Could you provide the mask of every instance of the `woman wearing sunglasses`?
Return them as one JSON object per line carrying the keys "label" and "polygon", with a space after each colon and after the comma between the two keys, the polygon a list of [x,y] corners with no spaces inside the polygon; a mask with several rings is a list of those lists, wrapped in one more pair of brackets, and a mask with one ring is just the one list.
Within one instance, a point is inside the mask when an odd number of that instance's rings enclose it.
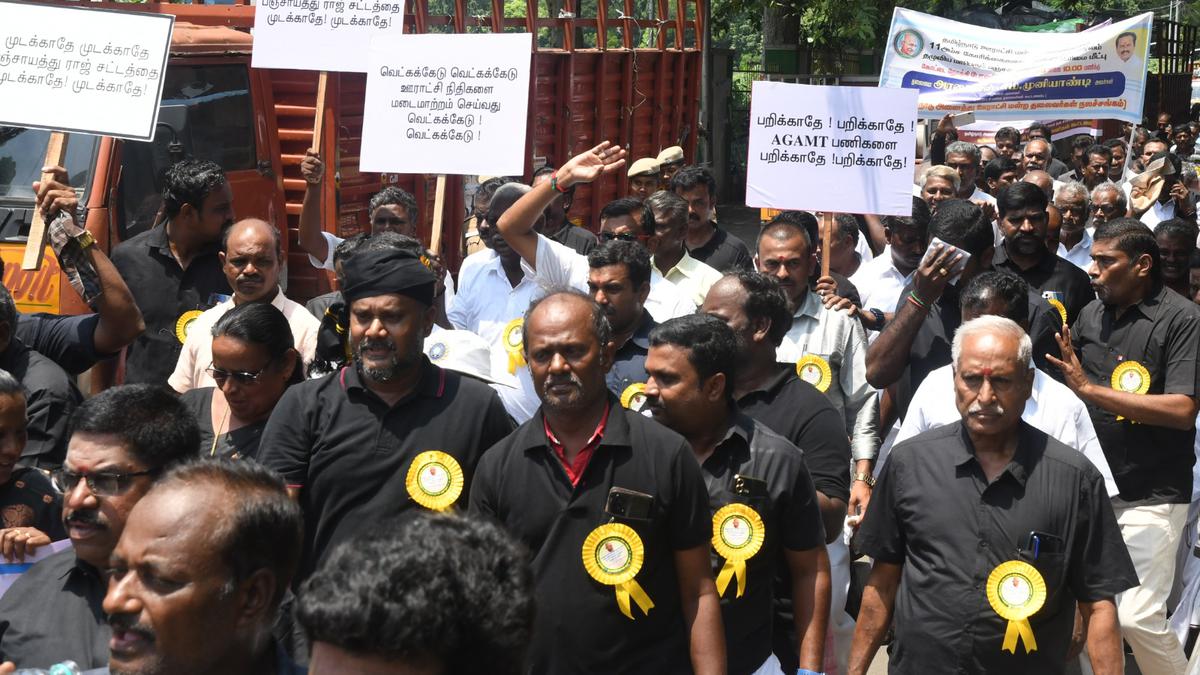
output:
{"label": "woman wearing sunglasses", "polygon": [[180,399],[196,417],[201,433],[201,452],[207,456],[235,459],[256,457],[263,428],[278,401],[289,386],[302,380],[303,372],[288,321],[279,310],[267,303],[246,303],[238,306],[221,317],[213,328],[212,363],[207,370],[218,386],[189,390]]}

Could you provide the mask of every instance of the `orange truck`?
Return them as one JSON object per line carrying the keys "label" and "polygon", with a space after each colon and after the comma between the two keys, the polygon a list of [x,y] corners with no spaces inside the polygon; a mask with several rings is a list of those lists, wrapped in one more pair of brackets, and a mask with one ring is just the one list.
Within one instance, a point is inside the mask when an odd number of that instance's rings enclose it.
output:
{"label": "orange truck", "polygon": [[[287,250],[287,293],[299,302],[328,290],[332,279],[312,268],[296,243],[299,212],[305,188],[298,166],[312,140],[315,115],[324,115],[322,146],[332,170],[323,192],[322,207],[326,230],[345,237],[365,230],[367,200],[384,185],[396,184],[414,193],[419,205],[422,235],[428,243],[433,217],[435,176],[361,173],[358,166],[366,75],[330,73],[324,110],[317,111],[317,72],[251,69],[253,6],[239,0],[237,4],[89,3],[89,7],[168,13],[176,17],[157,131],[151,143],[69,133],[65,165],[86,209],[86,226],[105,251],[152,225],[160,204],[161,176],[166,167],[185,156],[213,160],[227,170],[237,217],[260,217],[280,227]],[[526,0],[526,17],[515,17],[502,0],[453,0],[436,4],[445,15],[431,15],[428,0],[407,2],[407,32],[477,32],[522,31],[534,33],[525,179],[542,163],[559,163],[604,139],[626,146],[632,158],[655,155],[663,148],[680,143],[690,161],[696,149],[704,16],[698,0],[654,0],[652,16],[637,19],[633,0],[599,4],[597,17],[578,17],[578,0],[566,0],[557,17],[547,18],[536,0]],[[4,282],[22,311],[72,314],[87,311],[48,251],[40,271],[19,269],[33,208],[32,182],[39,178],[49,136],[47,131],[0,127],[0,255],[5,263]],[[464,177],[449,176],[442,217],[444,257],[454,270],[461,257],[462,226],[465,218]],[[626,193],[624,179],[610,179],[579,189],[569,217],[588,226],[605,202]],[[619,19],[608,13],[620,8]]]}

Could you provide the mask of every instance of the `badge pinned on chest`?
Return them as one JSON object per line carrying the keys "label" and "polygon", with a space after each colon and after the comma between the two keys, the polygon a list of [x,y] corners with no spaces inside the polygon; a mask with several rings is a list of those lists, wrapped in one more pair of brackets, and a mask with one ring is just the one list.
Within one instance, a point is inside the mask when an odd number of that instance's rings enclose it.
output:
{"label": "badge pinned on chest", "polygon": [[584,567],[590,577],[601,584],[613,586],[620,612],[633,621],[631,599],[646,615],[655,605],[635,578],[644,563],[645,549],[640,536],[629,526],[618,523],[607,523],[596,528],[586,537],[582,550],[582,559]]}
{"label": "badge pinned on chest", "polygon": [[1041,609],[1047,597],[1046,584],[1039,571],[1027,562],[1015,559],[999,564],[990,574],[987,581],[987,598],[993,610],[1008,622],[1001,651],[1008,651],[1014,654],[1019,641],[1023,641],[1027,654],[1037,650],[1036,640],[1028,618]]}
{"label": "badge pinned on chest", "polygon": [[524,318],[517,318],[507,324],[502,334],[501,340],[508,357],[508,374],[516,374],[517,369],[526,366],[526,361],[524,357],[523,330]]}
{"label": "badge pinned on chest", "polygon": [[646,403],[647,398],[645,392],[646,387],[645,383],[635,383],[628,386],[622,393],[620,397],[620,402],[623,407],[634,412],[641,412]]}
{"label": "badge pinned on chest", "polygon": [[1063,293],[1056,291],[1044,291],[1041,296],[1056,310],[1060,317],[1063,325],[1066,326],[1068,321],[1067,311],[1063,299]]}
{"label": "badge pinned on chest", "polygon": [[828,390],[832,382],[832,371],[829,363],[822,357],[812,354],[808,354],[796,361],[796,372],[800,379],[809,383],[823,393]]}
{"label": "badge pinned on chest", "polygon": [[[1146,394],[1149,390],[1151,378],[1148,368],[1136,361],[1128,360],[1119,364],[1113,371],[1111,378],[1111,387],[1115,390],[1127,393],[1141,395]],[[1115,418],[1119,421],[1126,419],[1119,415]]]}
{"label": "badge pinned on chest", "polygon": [[185,342],[190,328],[194,321],[200,317],[202,313],[200,310],[191,310],[182,314],[178,319],[175,328],[175,334],[178,340],[181,344]]}
{"label": "badge pinned on chest", "polygon": [[761,548],[765,538],[765,525],[760,515],[752,508],[744,504],[730,503],[718,510],[713,517],[713,529],[712,544],[717,553],[724,558],[725,562],[716,579],[717,594],[722,596],[732,580],[736,579],[737,583],[736,597],[741,597],[745,591],[747,573],[746,562],[757,554]]}
{"label": "badge pinned on chest", "polygon": [[419,454],[413,461],[409,468],[406,479],[406,488],[411,498],[420,505],[433,511],[443,511],[449,509],[461,495],[464,487],[464,475],[461,467],[455,458],[448,454],[440,451],[427,451]]}

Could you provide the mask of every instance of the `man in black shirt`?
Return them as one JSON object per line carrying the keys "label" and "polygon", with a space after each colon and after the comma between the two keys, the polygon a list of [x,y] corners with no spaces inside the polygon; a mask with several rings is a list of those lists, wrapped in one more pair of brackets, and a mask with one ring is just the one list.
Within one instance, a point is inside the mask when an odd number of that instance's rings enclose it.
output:
{"label": "man in black shirt", "polygon": [[735,332],[716,316],[696,315],[669,320],[653,331],[648,359],[647,407],[655,419],[686,437],[701,467],[713,516],[713,568],[721,603],[730,674],[748,675],[764,668],[777,673],[781,667],[772,652],[773,587],[778,572],[791,579],[799,674],[810,675],[822,671],[830,592],[829,563],[824,544],[825,535],[813,485],[799,448],[737,410],[733,397],[738,350]]}
{"label": "man in black shirt", "polygon": [[[591,232],[570,222],[568,216],[574,199],[575,185],[564,193],[557,195],[545,209],[545,218],[541,230],[542,234],[574,250],[581,255],[588,255],[598,244],[597,237]],[[535,187],[550,180],[555,175],[556,167],[544,166],[535,171],[531,186]]]}
{"label": "man in black shirt", "polygon": [[[120,244],[113,250],[112,261],[131,290],[144,318],[146,330],[126,350],[125,383],[165,384],[178,359],[190,320],[224,299],[231,291],[218,258],[221,234],[234,220],[231,191],[222,169],[213,162],[188,159],[174,165],[166,171],[162,211],[165,221]],[[102,387],[116,382],[113,368],[106,364],[106,370],[97,376]]]}
{"label": "man in black shirt", "polygon": [[532,419],[483,455],[471,494],[471,512],[494,518],[531,551],[536,609],[528,669],[532,674],[598,672],[655,674],[693,672],[703,674],[724,673],[726,660],[719,605],[709,559],[711,529],[704,481],[688,444],[681,436],[620,406],[605,386],[605,373],[611,362],[610,328],[601,308],[581,293],[555,292],[532,304],[525,317],[524,350],[542,406]]}
{"label": "man in black shirt", "polygon": [[613,330],[613,343],[616,349],[606,380],[609,390],[618,397],[624,407],[639,410],[646,379],[645,361],[649,346],[649,335],[658,324],[644,307],[650,291],[651,263],[649,252],[641,245],[629,241],[615,240],[605,243],[588,254],[589,276],[587,284],[589,293],[603,308]]}
{"label": "man in black shirt", "polygon": [[113,673],[147,675],[175,675],[185,673],[235,675],[303,675],[272,640],[272,629],[300,556],[303,522],[299,508],[290,500],[280,477],[252,461],[207,460],[186,464],[171,471],[134,507],[109,563],[109,588],[102,604],[112,631],[109,664]]}
{"label": "man in black shirt", "polygon": [[1183,218],[1172,218],[1161,222],[1154,229],[1154,236],[1161,254],[1163,285],[1186,298],[1192,298],[1190,261],[1197,248],[1197,223]]}
{"label": "man in black shirt", "polygon": [[1141,582],[1138,588],[1117,598],[1122,630],[1142,673],[1183,673],[1187,664],[1178,638],[1167,626],[1166,603],[1173,581],[1177,549],[1191,500],[1197,397],[1200,391],[1200,312],[1192,302],[1163,286],[1160,253],[1153,235],[1145,225],[1128,217],[1107,222],[1095,229],[1090,274],[1099,299],[1086,307],[1070,330],[1064,329],[1059,338],[1063,359],[1054,361],[1064,375],[1066,383],[1088,407],[1099,440],[1121,494],[1113,501],[1118,521]]}
{"label": "man in black shirt", "polygon": [[1025,182],[1018,182],[1001,191],[997,197],[1000,228],[1005,240],[996,249],[993,262],[995,268],[1015,274],[1023,279],[1063,315],[1063,322],[1070,326],[1081,310],[1095,298],[1087,274],[1073,264],[1050,252],[1045,245],[1048,219],[1046,195],[1035,185]]}
{"label": "man in black shirt", "polygon": [[885,465],[859,533],[860,548],[875,560],[864,594],[851,654],[850,675],[865,675],[889,625],[896,630],[888,664],[891,673],[1064,673],[1078,605],[1093,671],[1099,675],[1123,673],[1124,659],[1113,596],[1137,585],[1138,579],[1120,536],[1101,475],[1085,457],[1019,419],[1033,386],[1032,343],[1022,327],[1005,317],[983,316],[961,326],[954,336],[955,396],[961,422],[933,429],[897,446]]}
{"label": "man in black shirt", "polygon": [[670,180],[670,189],[687,202],[689,207],[688,224],[685,240],[685,245],[690,256],[723,273],[744,269],[752,269],[753,258],[749,249],[742,240],[720,228],[712,219],[715,211],[716,183],[710,172],[702,167],[690,166],[679,170]]}
{"label": "man in black shirt", "polygon": [[0,370],[0,562],[21,562],[37,548],[66,537],[61,520],[62,497],[47,478],[37,469],[16,466],[26,443],[27,429],[25,395],[21,384],[7,372]]}
{"label": "man in black shirt", "polygon": [[482,451],[508,434],[513,427],[496,394],[485,383],[432,365],[422,352],[423,341],[433,328],[435,276],[414,251],[394,248],[360,251],[344,264],[345,286],[343,292],[349,311],[349,342],[354,352],[353,363],[324,377],[292,386],[281,398],[267,424],[261,443],[261,463],[281,473],[305,513],[305,548],[299,579],[307,578],[337,543],[360,531],[368,530],[381,520],[420,507],[436,510],[450,510],[467,493]]}
{"label": "man in black shirt", "polygon": [[73,547],[45,558],[16,580],[0,601],[0,662],[11,661],[21,667],[44,668],[70,658],[85,669],[101,667],[108,664],[110,632],[101,606],[108,584],[102,573],[123,530],[130,510],[149,490],[161,473],[170,466],[196,457],[199,452],[199,433],[194,418],[170,391],[144,384],[112,388],[82,403],[71,420],[72,434],[63,468],[55,479],[64,492],[63,522]]}

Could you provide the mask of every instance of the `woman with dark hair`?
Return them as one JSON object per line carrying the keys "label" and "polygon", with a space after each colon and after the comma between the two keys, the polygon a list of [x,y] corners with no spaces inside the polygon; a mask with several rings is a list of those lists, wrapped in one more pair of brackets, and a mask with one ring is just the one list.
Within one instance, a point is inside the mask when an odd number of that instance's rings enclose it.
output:
{"label": "woman with dark hair", "polygon": [[280,311],[268,303],[246,303],[236,307],[221,317],[212,329],[212,363],[207,370],[218,386],[189,390],[180,399],[196,417],[201,433],[201,451],[204,455],[232,459],[256,457],[263,428],[276,404],[288,387],[303,380],[303,370],[288,321]]}

